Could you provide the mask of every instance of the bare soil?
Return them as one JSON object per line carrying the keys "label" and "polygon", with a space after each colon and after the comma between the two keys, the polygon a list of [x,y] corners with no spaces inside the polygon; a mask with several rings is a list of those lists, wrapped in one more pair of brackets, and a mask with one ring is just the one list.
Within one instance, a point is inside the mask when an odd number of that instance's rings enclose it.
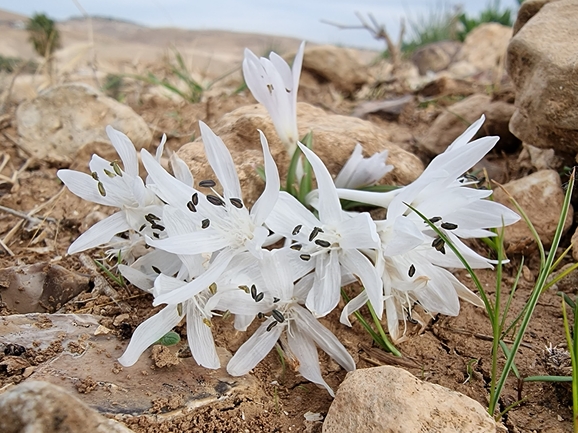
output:
{"label": "bare soil", "polygon": [[[87,216],[97,211],[107,214],[111,209],[85,202],[63,189],[56,176],[57,167],[46,161],[31,160],[17,146],[17,133],[12,124],[15,107],[11,107],[0,126],[0,159],[9,158],[0,173],[0,205],[25,213],[45,203],[36,216],[54,218],[29,231],[23,219],[0,211],[0,236],[14,255],[0,248],[0,268],[51,261],[71,270],[95,276],[93,271],[84,268],[77,256],[67,256],[65,251],[86,224]],[[373,345],[370,337],[356,321],[351,329],[340,324],[337,310],[322,321],[344,344],[357,362],[358,369],[387,364],[400,366],[420,378],[466,394],[486,407],[490,380],[491,328],[485,311],[464,303],[459,317],[436,316],[430,319],[425,327],[408,323],[407,340],[397,346],[404,357],[394,358]],[[312,432],[321,431],[321,422],[305,422],[305,412],[326,414],[332,400],[326,391],[304,380],[289,367],[285,368],[273,351],[252,373],[258,382],[260,391],[254,395],[234,397],[198,409],[185,416],[158,424],[145,416],[124,420],[135,432],[215,431]],[[564,385],[542,382],[523,383],[512,377],[508,381],[500,402],[500,411],[522,400],[503,415],[502,421],[510,432],[563,432],[572,430],[571,389]],[[198,134],[197,122],[204,119],[211,127],[224,113],[253,101],[249,95],[228,97],[215,97],[198,105],[167,101],[163,104],[135,102],[131,105],[153,128],[157,141],[162,131],[169,133],[168,148],[175,150]],[[558,374],[565,361],[552,356],[547,348],[565,348],[560,297],[552,290],[543,293],[515,364],[522,376]],[[105,323],[119,338],[127,340],[138,324],[159,310],[151,307],[151,297],[134,288],[122,289],[112,282],[130,308],[130,315],[120,320],[114,320],[124,312],[104,294],[92,299],[88,293],[63,307],[64,312],[94,313],[105,317]],[[414,107],[394,122],[375,117],[370,119],[383,127],[395,129],[406,139],[404,146],[420,150],[415,137],[427,128],[441,109]],[[533,252],[525,257],[526,269],[511,307],[513,316],[519,312],[528,298],[537,272],[538,254]],[[230,321],[216,319],[214,332],[217,344],[233,352],[247,336],[235,334]],[[336,390],[346,373],[324,354],[320,353],[322,372],[328,383]],[[41,365],[63,349],[56,340],[50,349],[40,353],[30,348],[21,356],[30,366]],[[496,154],[488,157],[494,161],[507,160],[507,179],[521,177],[523,171],[518,164],[519,149],[509,154]],[[0,368],[0,388],[25,379],[17,367],[11,372]],[[504,289],[510,287],[521,258],[513,255],[505,270]],[[478,274],[492,295],[495,275],[489,270]],[[351,101],[336,102],[336,112],[350,112]],[[178,405],[178,401],[158,401],[152,411]],[[464,271],[457,271],[457,277],[473,290],[473,285]],[[93,384],[86,380],[78,389],[78,393],[89,393]],[[331,100],[331,95],[321,90],[316,97]],[[346,289],[350,295],[357,293],[360,287],[352,286]],[[481,243],[476,246],[482,254],[490,254]],[[75,168],[88,164],[87,159],[75,162]],[[3,306],[0,314],[9,315],[13,313]],[[187,331],[180,326],[177,330],[183,337]],[[571,295],[576,291],[571,285],[566,288]],[[102,252],[95,250],[88,255],[99,256]],[[10,356],[0,353],[0,361]]]}

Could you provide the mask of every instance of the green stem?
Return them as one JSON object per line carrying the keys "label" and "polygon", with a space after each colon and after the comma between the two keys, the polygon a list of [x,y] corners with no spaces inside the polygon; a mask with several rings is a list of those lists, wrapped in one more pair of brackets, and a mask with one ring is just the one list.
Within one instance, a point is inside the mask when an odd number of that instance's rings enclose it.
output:
{"label": "green stem", "polygon": [[389,340],[386,335],[384,331],[380,321],[375,312],[370,302],[366,304],[368,307],[374,322],[382,339],[388,350],[396,356],[400,356],[401,358],[401,353],[397,349]]}

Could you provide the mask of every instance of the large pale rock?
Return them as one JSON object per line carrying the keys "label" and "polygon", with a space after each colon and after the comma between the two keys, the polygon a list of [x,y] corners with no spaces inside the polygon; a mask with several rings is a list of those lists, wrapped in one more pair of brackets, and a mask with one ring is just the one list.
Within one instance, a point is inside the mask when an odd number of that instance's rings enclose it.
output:
{"label": "large pale rock", "polygon": [[368,76],[366,66],[362,64],[357,54],[354,50],[330,45],[323,45],[321,46],[307,46],[305,50],[303,62],[303,70],[312,73],[324,80],[332,82],[337,89],[348,94],[352,93],[358,89],[367,82]]}
{"label": "large pale rock", "polygon": [[[328,114],[321,109],[305,103],[299,103],[297,111],[298,115],[299,135],[303,136],[313,130],[313,149],[320,157],[334,176],[338,173],[351,154],[357,142],[361,143],[366,156],[385,150],[389,151],[387,162],[395,167],[382,181],[382,183],[406,185],[416,179],[423,170],[423,165],[417,157],[389,141],[390,137],[389,133],[367,121],[352,117]],[[250,105],[238,109],[224,116],[212,130],[221,137],[231,153],[238,172],[245,203],[250,205],[259,197],[264,185],[254,168],[263,164],[262,150],[257,129],[262,130],[268,139],[272,155],[276,162],[283,182],[286,176],[290,158],[277,136],[271,120],[265,109],[260,105]],[[186,144],[178,151],[179,156],[188,163],[196,180],[216,179],[206,161],[203,143],[199,140]]]}
{"label": "large pale rock", "polygon": [[412,54],[411,58],[412,62],[416,65],[421,75],[425,75],[429,72],[438,72],[447,69],[455,59],[461,48],[462,44],[457,41],[440,41],[424,45],[419,48]]}
{"label": "large pale rock", "polygon": [[389,366],[356,370],[348,374],[336,393],[336,397],[329,410],[323,426],[323,433],[373,432],[394,433],[421,432],[451,433],[458,432],[481,432],[494,433],[501,430],[483,407],[476,401],[462,394],[437,385],[422,381],[403,369]]}
{"label": "large pale rock", "polygon": [[145,121],[130,108],[104,95],[88,85],[75,83],[49,88],[32,101],[23,102],[16,111],[16,121],[21,145],[26,151],[39,158],[49,156],[58,160],[71,161],[76,151],[84,145],[97,141],[108,142],[104,127],[110,125],[128,135],[138,149],[150,144],[152,135]]}
{"label": "large pale rock", "polygon": [[[534,226],[543,244],[547,246],[551,244],[562,209],[564,194],[558,173],[553,170],[541,170],[523,178],[509,182],[503,186],[515,199],[523,209]],[[525,222],[523,220],[505,228],[505,241],[508,252],[522,252],[535,242]],[[516,211],[515,207],[510,201],[506,193],[500,188],[495,188],[494,193],[495,200]],[[573,210],[571,206],[565,224],[565,230],[570,228],[573,217]]]}
{"label": "large pale rock", "polygon": [[516,35],[520,29],[524,26],[526,22],[530,20],[543,6],[551,1],[558,1],[556,0],[524,0],[521,4],[516,17],[516,20],[513,27],[513,35]]}
{"label": "large pale rock", "polygon": [[483,113],[486,117],[486,121],[477,136],[496,135],[501,137],[498,146],[507,149],[516,147],[520,142],[508,131],[508,122],[515,109],[513,105],[503,101],[492,101],[491,97],[483,94],[474,94],[452,105],[436,119],[420,142],[424,148],[434,155],[441,153],[472,123],[478,119]]}
{"label": "large pale rock", "polygon": [[496,23],[485,23],[476,27],[467,35],[462,48],[457,57],[457,60],[466,61],[474,66],[480,71],[490,71],[503,64],[503,59],[506,54],[509,41],[512,35],[512,28]]}
{"label": "large pale rock", "polygon": [[576,153],[578,146],[576,139],[578,132],[578,72],[575,40],[578,40],[578,0],[561,0],[544,4],[534,16],[526,22],[512,39],[508,47],[507,66],[508,72],[516,89],[516,111],[510,120],[510,129],[514,134],[525,142],[543,148],[553,148],[564,153]]}
{"label": "large pale rock", "polygon": [[4,433],[22,433],[26,432],[43,433],[82,433],[86,432],[105,433],[132,433],[130,429],[114,420],[108,419],[98,413],[60,387],[46,382],[36,381],[30,381],[15,386],[0,396],[0,430]]}

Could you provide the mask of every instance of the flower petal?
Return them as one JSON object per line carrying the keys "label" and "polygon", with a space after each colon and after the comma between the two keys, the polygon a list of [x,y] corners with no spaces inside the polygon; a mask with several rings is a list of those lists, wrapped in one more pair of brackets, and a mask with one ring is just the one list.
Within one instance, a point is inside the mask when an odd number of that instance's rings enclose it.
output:
{"label": "flower petal", "polygon": [[377,233],[375,222],[367,212],[363,212],[350,218],[346,218],[338,224],[336,231],[342,235],[339,244],[342,249],[358,248],[371,248],[378,249],[380,239]]}
{"label": "flower petal", "polygon": [[316,257],[315,270],[315,279],[314,284],[307,297],[306,302],[307,308],[317,317],[322,317],[330,313],[337,305],[340,298],[341,276],[339,261],[339,253],[332,249],[329,253],[320,255]]}
{"label": "flower petal", "polygon": [[383,311],[383,289],[381,279],[376,269],[367,257],[357,250],[353,249],[342,250],[340,257],[340,263],[351,273],[359,277],[364,288],[367,292],[369,299],[377,317],[381,319]]}
{"label": "flower petal", "polygon": [[263,132],[259,130],[260,137],[264,158],[264,164],[266,183],[264,191],[254,204],[251,211],[255,224],[259,225],[263,224],[275,206],[279,197],[280,181],[279,175],[276,164],[272,157],[267,140]]}
{"label": "flower petal", "polygon": [[123,355],[118,359],[119,363],[126,367],[134,365],[138,360],[141,355],[149,346],[157,341],[176,326],[180,322],[181,317],[178,313],[175,305],[169,305],[162,310],[139,325],[133,334],[130,342]]}
{"label": "flower petal", "polygon": [[233,376],[241,376],[246,374],[258,364],[271,350],[274,346],[285,326],[276,326],[267,332],[267,328],[274,319],[270,318],[261,325],[257,330],[236,352],[227,365],[227,372]]}
{"label": "flower petal", "polygon": [[106,126],[106,132],[112,144],[122,160],[125,172],[130,176],[137,177],[139,174],[137,153],[133,143],[126,135],[119,131],[114,129],[111,125]]}
{"label": "flower petal", "polygon": [[125,231],[131,228],[126,219],[125,213],[121,211],[114,214],[100,221],[91,227],[72,243],[68,250],[68,254],[72,254],[86,250],[107,243],[117,234]]}
{"label": "flower petal", "polygon": [[220,362],[217,354],[213,337],[210,327],[203,322],[203,316],[196,306],[193,302],[187,302],[187,336],[189,347],[193,357],[198,364],[206,368],[215,369],[220,368]]}
{"label": "flower petal", "polygon": [[62,169],[57,172],[58,178],[64,183],[71,192],[82,199],[106,206],[115,206],[118,204],[107,196],[103,196],[98,192],[97,181],[88,174],[72,170]]}

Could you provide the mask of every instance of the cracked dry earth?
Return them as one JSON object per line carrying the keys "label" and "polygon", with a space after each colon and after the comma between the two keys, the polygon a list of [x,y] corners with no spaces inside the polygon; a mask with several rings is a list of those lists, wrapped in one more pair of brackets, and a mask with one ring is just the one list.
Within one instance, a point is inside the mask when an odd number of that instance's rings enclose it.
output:
{"label": "cracked dry earth", "polygon": [[[57,167],[50,162],[29,159],[17,146],[16,131],[11,125],[12,110],[1,124],[0,138],[1,162],[0,205],[26,214],[36,208],[35,216],[44,221],[24,218],[0,211],[0,237],[14,255],[0,249],[0,268],[50,262],[90,278],[87,289],[65,305],[49,305],[50,311],[97,315],[99,324],[110,330],[119,341],[104,362],[105,370],[110,372],[107,384],[121,383],[132,375],[151,376],[164,391],[149,397],[150,406],[133,416],[115,414],[136,432],[209,431],[320,432],[322,423],[305,421],[305,412],[326,414],[332,401],[327,392],[296,375],[290,365],[283,365],[275,351],[268,355],[249,377],[235,382],[216,381],[208,370],[197,369],[196,374],[173,381],[168,377],[173,362],[192,362],[183,344],[167,349],[159,347],[144,354],[138,367],[123,370],[115,361],[138,324],[159,310],[151,307],[152,298],[133,287],[123,288],[109,280],[113,291],[95,291],[103,274],[79,256],[67,256],[66,251],[81,229],[94,220],[95,212],[111,213],[111,209],[85,202],[63,189],[56,176]],[[370,337],[356,321],[350,329],[339,324],[339,309],[321,320],[344,344],[361,368],[387,364],[401,367],[420,378],[463,393],[486,406],[490,379],[491,329],[484,310],[463,303],[459,317],[435,316],[424,326],[408,323],[407,340],[397,345],[404,357],[396,358],[374,346]],[[522,384],[510,377],[500,402],[501,410],[523,398],[522,403],[506,413],[502,420],[509,432],[562,432],[571,430],[571,391],[565,384],[535,382]],[[515,365],[522,375],[568,374],[566,360],[556,355],[565,347],[560,299],[552,290],[541,297]],[[188,106],[167,102],[167,106],[134,105],[134,109],[159,131],[170,132],[168,147],[175,150],[189,139],[199,119],[207,121],[210,125],[223,114],[250,101],[247,96],[234,96],[226,99]],[[46,346],[26,344],[20,367],[11,364],[9,351],[0,353],[0,388],[25,380],[30,373],[46,367],[65,345],[69,350],[83,341],[63,342],[61,337],[55,336]],[[537,252],[530,252],[525,259],[526,267],[511,309],[513,314],[518,313],[528,297],[537,273],[538,261]],[[217,318],[214,322],[214,333],[217,345],[233,353],[247,336],[234,332],[231,320]],[[419,113],[419,108],[413,107],[417,111],[393,124],[381,119],[373,119],[383,127],[425,130],[431,116]],[[199,407],[187,413],[179,412],[191,387],[202,387],[209,383],[217,383],[206,394],[215,394],[219,397],[204,405],[200,396],[194,404]],[[320,351],[322,372],[330,386],[337,390],[346,373]],[[99,399],[101,384],[88,376],[74,384],[80,398],[90,403]],[[510,286],[521,258],[514,255],[505,270],[504,287]],[[508,178],[520,177],[516,170],[517,151],[498,157],[510,159]],[[489,293],[493,293],[494,275],[490,270],[479,274]],[[465,272],[459,271],[456,276],[472,289],[472,284]],[[88,155],[85,160],[75,161],[75,169],[88,166]],[[345,289],[350,297],[359,291],[359,286],[350,286]],[[164,114],[179,110],[181,121]],[[6,317],[14,313],[3,304],[1,314]],[[476,247],[482,254],[490,254],[480,242]],[[96,250],[87,252],[89,257],[98,257],[101,253]],[[176,329],[183,337],[187,332],[182,326]],[[114,410],[100,407],[111,416],[115,416]],[[345,113],[350,108],[342,104],[340,109]],[[562,247],[569,245],[569,239],[563,239]],[[160,132],[155,132],[155,140],[160,139]]]}

